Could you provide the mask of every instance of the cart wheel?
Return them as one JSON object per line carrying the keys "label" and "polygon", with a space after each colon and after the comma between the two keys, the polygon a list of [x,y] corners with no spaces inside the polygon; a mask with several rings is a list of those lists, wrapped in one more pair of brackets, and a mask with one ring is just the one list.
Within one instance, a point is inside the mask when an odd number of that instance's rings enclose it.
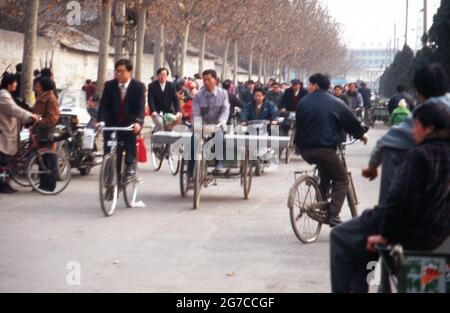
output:
{"label": "cart wheel", "polygon": [[180,192],[182,197],[185,198],[188,194],[189,191],[188,186],[188,167],[189,161],[188,161],[183,158],[180,162],[181,162],[180,167]]}
{"label": "cart wheel", "polygon": [[244,196],[245,200],[248,200],[251,192],[252,176],[253,171],[252,168],[253,167],[251,162],[249,159],[249,153],[247,149],[245,159],[242,163],[242,168],[241,172],[243,183]]}
{"label": "cart wheel", "polygon": [[206,163],[205,162],[207,161],[201,160],[197,160],[195,161],[194,180],[194,190],[193,205],[193,209],[195,210],[199,208],[200,200],[200,192],[203,184],[204,176],[204,172]]}

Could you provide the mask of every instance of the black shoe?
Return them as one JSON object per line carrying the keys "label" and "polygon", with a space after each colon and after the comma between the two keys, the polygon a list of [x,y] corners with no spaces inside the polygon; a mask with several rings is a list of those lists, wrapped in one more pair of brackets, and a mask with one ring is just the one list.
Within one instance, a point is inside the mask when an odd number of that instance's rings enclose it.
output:
{"label": "black shoe", "polygon": [[15,192],[13,191],[7,187],[7,184],[1,183],[0,186],[0,193],[3,194],[11,194]]}
{"label": "black shoe", "polygon": [[326,224],[327,224],[331,227],[334,227],[340,224],[342,224],[342,221],[339,215],[339,214],[333,212],[329,212]]}

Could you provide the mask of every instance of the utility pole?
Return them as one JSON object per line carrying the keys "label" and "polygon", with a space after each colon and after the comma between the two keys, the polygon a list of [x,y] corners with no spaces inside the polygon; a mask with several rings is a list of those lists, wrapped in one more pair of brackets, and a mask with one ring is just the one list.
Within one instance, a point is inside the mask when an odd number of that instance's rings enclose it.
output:
{"label": "utility pole", "polygon": [[409,44],[408,43],[408,30],[409,14],[409,0],[406,0],[406,18],[405,35],[405,45]]}
{"label": "utility pole", "polygon": [[425,36],[428,32],[428,7],[427,2],[429,1],[425,0],[424,1],[424,10],[423,8],[424,14],[424,34]]}

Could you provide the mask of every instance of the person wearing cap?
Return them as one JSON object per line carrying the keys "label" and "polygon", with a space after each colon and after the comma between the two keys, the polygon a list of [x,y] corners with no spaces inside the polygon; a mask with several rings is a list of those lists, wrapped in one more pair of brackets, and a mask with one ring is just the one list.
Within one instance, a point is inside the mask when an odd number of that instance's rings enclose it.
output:
{"label": "person wearing cap", "polygon": [[281,112],[285,113],[288,112],[296,112],[297,110],[297,106],[301,99],[308,94],[308,91],[303,87],[303,83],[299,80],[295,79],[291,81],[292,87],[287,89],[284,94],[281,100],[280,104]]}

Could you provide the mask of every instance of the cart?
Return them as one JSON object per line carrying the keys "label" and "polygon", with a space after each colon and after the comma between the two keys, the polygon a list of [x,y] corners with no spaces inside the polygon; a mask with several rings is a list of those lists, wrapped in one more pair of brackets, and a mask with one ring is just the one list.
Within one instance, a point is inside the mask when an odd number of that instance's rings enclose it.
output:
{"label": "cart", "polygon": [[[152,138],[153,143],[164,144],[174,144],[182,154],[180,172],[180,192],[182,197],[187,197],[192,190],[193,192],[193,209],[198,209],[200,205],[200,196],[201,190],[209,187],[218,185],[218,181],[224,180],[231,181],[229,180],[239,181],[242,187],[245,201],[250,198],[251,188],[253,173],[252,155],[254,155],[254,150],[260,148],[262,143],[277,149],[285,149],[289,143],[289,138],[285,137],[278,137],[266,135],[255,136],[243,134],[226,134],[223,136],[224,150],[224,171],[218,172],[212,169],[216,166],[216,160],[209,160],[205,155],[205,145],[213,138],[218,128],[209,128],[205,127],[197,138],[197,144],[191,149],[191,143],[193,134],[190,132],[159,132],[154,134]],[[194,162],[194,167],[192,181],[189,181],[189,162]],[[190,149],[195,157],[193,161],[189,160],[189,151]]]}

